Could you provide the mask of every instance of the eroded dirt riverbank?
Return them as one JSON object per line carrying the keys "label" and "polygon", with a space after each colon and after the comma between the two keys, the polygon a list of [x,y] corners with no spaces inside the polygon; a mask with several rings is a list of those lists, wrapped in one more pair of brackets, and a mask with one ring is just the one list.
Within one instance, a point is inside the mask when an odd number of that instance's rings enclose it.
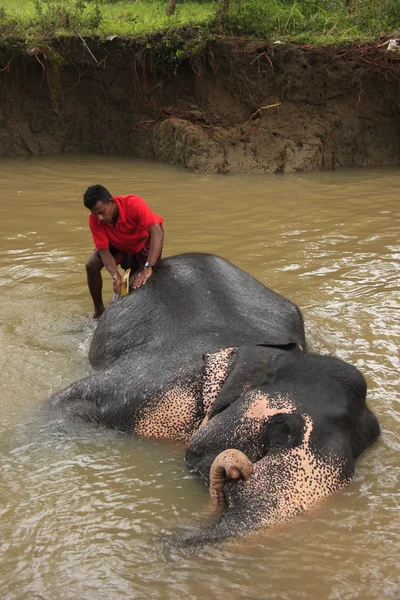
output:
{"label": "eroded dirt riverbank", "polygon": [[24,53],[5,46],[0,51],[0,156],[83,151],[121,153],[175,164],[205,172],[286,172],[334,169],[346,166],[392,165],[400,163],[400,56],[388,54],[385,40],[372,44],[360,44],[335,49],[251,41],[213,41],[202,54],[185,60],[174,70],[173,62],[157,55],[157,45],[150,48],[117,39],[101,43],[94,40],[87,40],[92,56],[79,39],[58,40],[56,45],[30,48]]}

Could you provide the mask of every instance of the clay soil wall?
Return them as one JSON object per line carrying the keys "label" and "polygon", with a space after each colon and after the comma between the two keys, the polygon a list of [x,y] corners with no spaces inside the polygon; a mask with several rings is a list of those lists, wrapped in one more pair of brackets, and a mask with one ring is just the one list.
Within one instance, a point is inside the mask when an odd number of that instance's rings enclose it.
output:
{"label": "clay soil wall", "polygon": [[156,52],[132,42],[116,39],[105,42],[87,41],[97,63],[78,38],[58,41],[50,48],[33,47],[23,52],[7,47],[0,48],[0,156],[69,152],[121,153],[175,164],[205,172],[288,172],[330,169],[350,166],[399,165],[400,150],[400,56],[389,56],[386,43],[361,44],[339,48],[325,48],[264,42],[218,41],[211,43],[203,54],[184,60],[176,69],[162,57],[158,57]]}

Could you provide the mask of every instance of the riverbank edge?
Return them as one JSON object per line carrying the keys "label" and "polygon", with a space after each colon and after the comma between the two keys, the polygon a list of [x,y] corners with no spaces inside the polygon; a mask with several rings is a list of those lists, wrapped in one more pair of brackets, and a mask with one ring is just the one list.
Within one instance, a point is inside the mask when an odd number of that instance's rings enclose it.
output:
{"label": "riverbank edge", "polygon": [[68,37],[49,40],[39,45],[26,47],[21,39],[0,44],[0,156],[27,155],[60,152],[115,152],[179,165],[202,172],[217,173],[248,172],[285,172],[399,164],[400,148],[399,102],[400,55],[388,51],[389,39],[333,46],[319,46],[262,40],[224,39],[199,34],[199,30],[187,27],[173,38],[160,34],[144,40],[111,36],[107,39]]}

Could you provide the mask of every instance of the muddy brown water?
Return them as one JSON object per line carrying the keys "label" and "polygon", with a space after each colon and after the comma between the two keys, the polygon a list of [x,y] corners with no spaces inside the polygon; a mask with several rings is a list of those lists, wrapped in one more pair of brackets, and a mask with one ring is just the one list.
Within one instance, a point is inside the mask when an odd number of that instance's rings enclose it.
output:
{"label": "muddy brown water", "polygon": [[[201,176],[172,167],[117,157],[59,155],[54,157],[1,159],[0,363],[1,367],[0,422],[0,586],[2,599],[80,600],[109,599],[300,599],[315,600],[399,598],[400,513],[399,509],[400,445],[399,294],[400,288],[399,203],[400,169],[361,170],[276,176]],[[383,436],[358,459],[354,483],[293,523],[238,543],[189,552],[170,543],[176,534],[211,520],[208,490],[184,465],[181,445],[142,439],[87,427],[76,431],[49,430],[38,417],[39,406],[48,395],[89,372],[87,353],[93,329],[87,318],[91,311],[83,267],[92,247],[81,197],[87,185],[100,181],[116,194],[139,193],[165,218],[165,256],[186,251],[205,251],[222,255],[301,306],[311,349],[323,353],[332,353],[355,364],[367,376],[369,404],[380,420]],[[110,277],[105,278],[105,297],[111,299]]]}

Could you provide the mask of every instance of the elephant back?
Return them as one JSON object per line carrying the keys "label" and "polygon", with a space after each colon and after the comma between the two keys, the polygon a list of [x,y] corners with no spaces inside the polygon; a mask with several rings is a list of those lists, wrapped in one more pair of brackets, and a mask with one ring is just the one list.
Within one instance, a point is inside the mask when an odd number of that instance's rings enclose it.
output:
{"label": "elephant back", "polygon": [[305,348],[305,340],[303,319],[297,306],[262,284],[254,278],[226,260],[214,255],[193,253],[174,256],[162,260],[147,283],[127,296],[113,301],[100,319],[90,347],[89,359],[94,368],[106,368],[119,359],[139,352],[151,354],[156,352],[180,354],[178,348],[185,348],[185,352],[201,353],[205,347],[209,352],[225,346],[258,343],[284,344],[295,343]]}

